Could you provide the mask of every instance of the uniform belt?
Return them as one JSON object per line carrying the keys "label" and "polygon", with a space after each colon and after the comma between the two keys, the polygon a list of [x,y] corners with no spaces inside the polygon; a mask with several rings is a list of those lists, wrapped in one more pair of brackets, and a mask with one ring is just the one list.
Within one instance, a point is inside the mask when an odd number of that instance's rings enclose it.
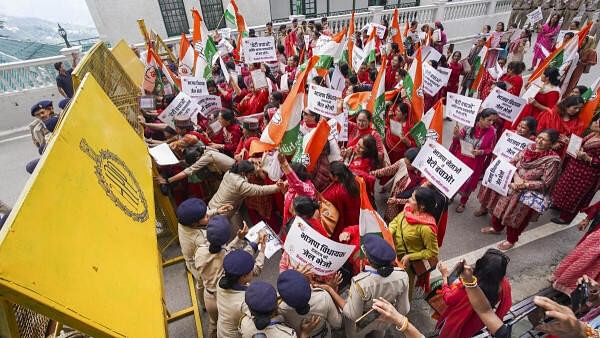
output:
{"label": "uniform belt", "polygon": [[327,336],[329,332],[328,325],[325,323],[323,326],[317,333],[310,335],[310,338],[323,338]]}

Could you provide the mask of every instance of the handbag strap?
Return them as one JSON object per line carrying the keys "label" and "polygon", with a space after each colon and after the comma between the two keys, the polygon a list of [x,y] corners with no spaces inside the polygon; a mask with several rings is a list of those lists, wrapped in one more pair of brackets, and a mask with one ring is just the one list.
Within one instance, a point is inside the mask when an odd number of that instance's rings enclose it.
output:
{"label": "handbag strap", "polygon": [[400,223],[401,237],[403,244],[405,250],[407,255],[409,254],[406,243],[405,242],[403,232],[403,224],[405,217],[405,215],[404,214]]}

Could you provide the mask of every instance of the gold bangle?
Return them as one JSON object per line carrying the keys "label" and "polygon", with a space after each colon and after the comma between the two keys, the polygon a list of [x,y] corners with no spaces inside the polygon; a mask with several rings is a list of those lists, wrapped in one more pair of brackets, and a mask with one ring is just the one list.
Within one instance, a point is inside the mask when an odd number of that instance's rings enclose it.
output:
{"label": "gold bangle", "polygon": [[407,317],[404,317],[404,320],[401,326],[402,327],[395,326],[396,330],[397,330],[403,333],[408,329],[409,321]]}
{"label": "gold bangle", "polygon": [[476,276],[473,276],[473,281],[471,282],[466,282],[463,277],[459,277],[459,279],[464,286],[468,288],[473,288],[478,286],[478,280]]}
{"label": "gold bangle", "polygon": [[583,323],[585,324],[584,333],[587,338],[596,338],[600,337],[600,330],[592,328],[590,324],[588,323]]}

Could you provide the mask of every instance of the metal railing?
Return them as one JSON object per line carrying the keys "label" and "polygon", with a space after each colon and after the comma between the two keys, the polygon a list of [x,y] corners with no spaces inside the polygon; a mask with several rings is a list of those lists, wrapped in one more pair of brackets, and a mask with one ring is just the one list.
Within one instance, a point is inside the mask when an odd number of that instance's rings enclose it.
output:
{"label": "metal railing", "polygon": [[[474,0],[451,2],[437,0],[436,4],[423,6],[401,7],[405,4],[388,6],[373,6],[364,11],[355,13],[356,30],[360,29],[370,22],[380,22],[382,16],[390,22],[395,8],[398,6],[400,21],[403,28],[404,23],[416,20],[421,24],[426,23],[431,24],[435,21],[447,22],[458,21],[466,21],[461,27],[469,27],[469,20],[491,15],[506,13],[511,10],[511,0]],[[46,58],[0,64],[0,94],[22,91],[55,85],[56,72],[52,65],[58,61],[69,62],[63,55]],[[351,17],[351,13],[328,16],[328,23],[331,30],[337,32],[348,26]],[[174,50],[178,50],[179,37],[174,37],[163,40]],[[273,30],[276,31],[282,25],[291,26],[291,16],[289,20],[273,23]],[[258,36],[264,35],[266,27],[262,25],[252,27]],[[465,32],[461,30],[456,32],[448,31],[449,36],[464,36]],[[144,43],[134,45],[139,48],[144,48]],[[292,16],[303,20],[305,16]],[[238,33],[232,32],[233,37]]]}

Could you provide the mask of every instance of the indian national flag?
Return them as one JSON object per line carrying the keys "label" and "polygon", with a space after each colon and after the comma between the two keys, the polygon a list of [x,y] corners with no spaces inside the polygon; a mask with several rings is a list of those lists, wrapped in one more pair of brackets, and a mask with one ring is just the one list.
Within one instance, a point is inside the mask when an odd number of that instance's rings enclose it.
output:
{"label": "indian national flag", "polygon": [[487,53],[491,46],[492,37],[490,37],[482,48],[475,60],[472,68],[476,76],[469,91],[471,95],[477,90],[482,79],[485,71],[488,71],[483,64],[485,61]]}
{"label": "indian national flag", "polygon": [[404,48],[402,35],[401,34],[399,23],[399,15],[398,10],[396,7],[393,14],[390,33],[392,42],[397,44],[399,48],[400,53],[404,55],[406,52]]}
{"label": "indian national flag", "polygon": [[243,37],[247,37],[248,35],[245,19],[241,13],[240,13],[235,0],[231,0],[224,14],[225,19],[227,23],[236,28],[238,35],[234,52],[235,57],[239,59],[240,57],[240,50]]}
{"label": "indian national flag", "polygon": [[[350,116],[355,115],[359,110],[367,109],[367,105],[371,95],[370,90],[365,92],[359,92],[348,95],[344,98],[344,109],[348,111]],[[392,89],[392,90],[385,92],[385,102],[392,102],[400,91],[400,89]]]}
{"label": "indian national flag", "polygon": [[328,41],[321,46],[316,51],[315,49],[314,55],[318,55],[320,57],[318,62],[315,66],[316,71],[319,75],[324,77],[333,65],[335,59],[339,59],[342,51],[343,46],[342,42],[344,38],[346,33],[346,28],[336,34]]}
{"label": "indian national flag", "polygon": [[550,53],[538,66],[531,75],[528,81],[529,84],[532,83],[541,76],[547,67],[555,67],[560,69],[560,66],[573,59],[574,53],[576,53],[583,43],[592,26],[592,22],[588,22],[577,34],[577,38],[574,38],[565,44],[563,44]]}
{"label": "indian national flag", "polygon": [[197,9],[192,9],[193,23],[193,31],[192,40],[196,54],[194,65],[194,76],[208,79],[212,77],[212,61],[214,57],[218,52],[216,46],[205,25]]}
{"label": "indian national flag", "polygon": [[293,160],[295,162],[303,164],[310,173],[314,170],[320,155],[326,143],[327,143],[330,132],[330,124],[324,119],[320,119],[317,127],[312,130],[303,137],[302,147],[297,150]]}
{"label": "indian national flag", "polygon": [[195,55],[194,50],[191,46],[185,34],[186,33],[182,33],[180,41],[179,62],[178,72],[179,76],[191,76],[193,75],[192,71],[194,66],[195,60]]}
{"label": "indian national flag", "polygon": [[264,130],[260,139],[252,142],[250,148],[250,155],[271,150],[279,146],[279,150],[283,153],[287,155],[293,154],[296,149],[302,112],[306,84],[308,75],[318,61],[319,56],[312,56],[306,67],[296,79],[285,100]]}
{"label": "indian national flag", "polygon": [[583,93],[582,97],[587,101],[584,105],[580,112],[579,117],[585,126],[588,126],[591,122],[593,118],[594,114],[598,107],[600,103],[600,77],[594,83],[587,91]]}
{"label": "indian national flag", "polygon": [[161,58],[155,52],[150,46],[148,49],[148,58],[149,64],[153,63],[156,68],[160,69],[163,74],[164,74],[171,85],[179,91],[181,87],[181,82],[178,76],[170,70],[167,65],[163,63]]}
{"label": "indian national flag", "polygon": [[403,80],[403,86],[411,103],[412,108],[411,111],[411,115],[412,121],[420,121],[423,114],[424,106],[423,87],[422,89],[423,82],[422,59],[422,49],[420,48],[415,52],[415,56],[408,73]]}
{"label": "indian national flag", "polygon": [[385,76],[386,70],[387,58],[383,57],[381,65],[375,81],[372,88],[370,98],[367,105],[367,109],[371,112],[373,117],[374,125],[376,129],[382,137],[385,137],[385,112],[386,108],[385,99]]}
{"label": "indian national flag", "polygon": [[[359,219],[359,233],[361,237],[361,243],[363,237],[367,234],[375,234],[380,236],[388,242],[392,248],[395,248],[393,237],[388,228],[385,222],[372,206],[367,192],[366,185],[363,178],[357,176],[356,180],[359,186],[360,192],[360,202],[361,200]],[[361,254],[363,254],[361,248]]]}
{"label": "indian national flag", "polygon": [[428,138],[435,139],[440,144],[442,144],[443,132],[443,111],[444,113],[443,99],[441,99],[426,113],[425,113],[421,121],[417,122],[409,132],[419,147],[423,145]]}
{"label": "indian national flag", "polygon": [[352,11],[351,19],[350,19],[348,31],[347,38],[346,50],[343,52],[342,59],[345,62],[351,67],[352,67],[352,60],[353,56],[355,27],[354,16],[354,11]]}

